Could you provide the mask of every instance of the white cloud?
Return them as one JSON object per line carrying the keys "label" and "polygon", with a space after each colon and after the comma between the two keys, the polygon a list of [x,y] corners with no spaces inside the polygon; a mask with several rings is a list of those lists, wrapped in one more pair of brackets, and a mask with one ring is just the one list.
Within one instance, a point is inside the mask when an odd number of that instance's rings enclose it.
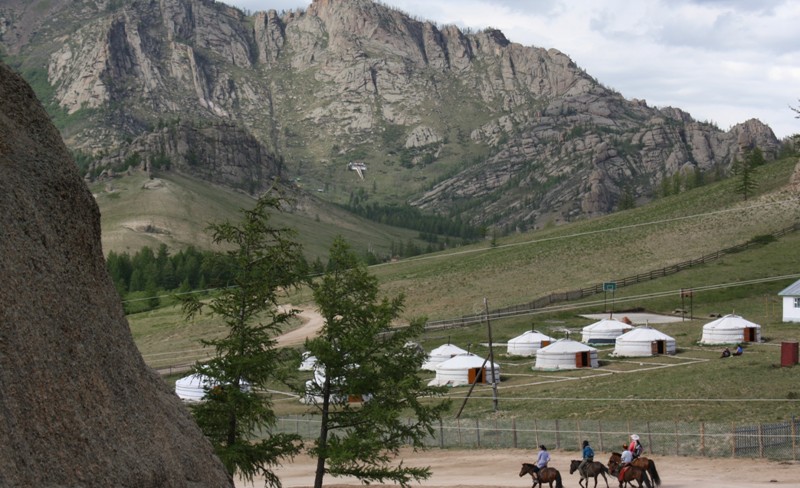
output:
{"label": "white cloud", "polygon": [[[641,0],[634,2],[624,0],[383,0],[384,4],[395,7],[419,18],[476,29],[492,26],[501,29],[512,42],[561,50],[592,76],[628,98],[646,99],[651,105],[680,107],[699,120],[715,121],[722,130],[754,117],[770,125],[779,138],[800,132],[800,123],[788,106],[797,106],[800,98],[800,45],[796,31],[800,25],[800,2],[788,0]],[[311,2],[307,0],[224,0],[228,3],[251,10],[306,8]]]}

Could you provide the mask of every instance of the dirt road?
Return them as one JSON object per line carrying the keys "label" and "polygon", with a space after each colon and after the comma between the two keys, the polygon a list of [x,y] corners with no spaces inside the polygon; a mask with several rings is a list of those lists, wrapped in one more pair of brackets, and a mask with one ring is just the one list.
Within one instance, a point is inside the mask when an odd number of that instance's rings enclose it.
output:
{"label": "dirt road", "polygon": [[[441,450],[437,449],[418,453],[404,451],[402,455],[405,464],[415,466],[430,466],[434,476],[416,486],[432,488],[530,488],[531,477],[518,477],[522,462],[533,462],[537,452],[511,449],[499,450]],[[661,478],[663,488],[738,488],[766,486],[800,487],[800,461],[779,462],[757,459],[723,459],[653,456]],[[307,456],[301,456],[276,470],[285,488],[304,488],[313,486],[315,461]],[[578,487],[578,474],[569,475],[569,460],[579,458],[578,452],[551,451],[552,459],[550,466],[560,470],[565,487]],[[325,487],[358,487],[363,486],[355,479],[325,477]],[[239,488],[254,486],[263,487],[263,481],[257,481],[253,484],[245,483],[240,480],[235,484]],[[606,463],[609,453],[598,454],[596,459]],[[619,482],[609,477],[609,487],[617,487]],[[601,477],[597,486],[606,488]],[[387,485],[372,484],[371,487],[382,487]]]}

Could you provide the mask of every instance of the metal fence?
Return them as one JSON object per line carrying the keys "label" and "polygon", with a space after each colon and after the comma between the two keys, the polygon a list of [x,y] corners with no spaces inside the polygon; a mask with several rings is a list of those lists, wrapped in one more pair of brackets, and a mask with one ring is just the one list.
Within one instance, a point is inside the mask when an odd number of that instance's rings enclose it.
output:
{"label": "metal fence", "polygon": [[[426,439],[425,444],[430,447],[473,449],[513,448],[534,449],[544,443],[548,448],[579,451],[583,439],[589,440],[598,453],[619,452],[632,433],[638,434],[645,448],[645,455],[660,455],[765,458],[780,460],[797,460],[800,455],[800,419],[793,418],[785,422],[763,424],[666,422],[602,421],[501,419],[454,419],[444,420],[436,426],[434,434]],[[313,439],[319,435],[320,421],[314,416],[280,417],[275,432],[298,433],[302,438]]]}

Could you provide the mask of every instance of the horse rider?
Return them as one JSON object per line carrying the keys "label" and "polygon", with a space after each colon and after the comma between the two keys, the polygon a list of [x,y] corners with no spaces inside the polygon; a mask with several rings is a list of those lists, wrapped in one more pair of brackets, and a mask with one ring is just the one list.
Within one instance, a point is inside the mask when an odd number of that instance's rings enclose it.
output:
{"label": "horse rider", "polygon": [[587,465],[593,462],[594,452],[590,446],[588,440],[584,440],[582,444],[582,460],[578,467],[578,470],[582,478],[587,480],[587,487],[588,485],[588,476],[585,471]]}
{"label": "horse rider", "polygon": [[622,475],[625,468],[632,463],[633,459],[633,452],[629,449],[623,449],[621,456],[620,464],[617,466],[617,470],[611,474],[619,476],[621,482],[622,480]]}
{"label": "horse rider", "polygon": [[539,445],[540,450],[535,465],[535,471],[538,473],[539,470],[546,468],[550,460],[550,455],[545,445]]}
{"label": "horse rider", "polygon": [[630,436],[631,440],[627,450],[631,452],[634,460],[640,457],[643,451],[643,446],[641,445],[639,436],[637,434],[633,434]]}

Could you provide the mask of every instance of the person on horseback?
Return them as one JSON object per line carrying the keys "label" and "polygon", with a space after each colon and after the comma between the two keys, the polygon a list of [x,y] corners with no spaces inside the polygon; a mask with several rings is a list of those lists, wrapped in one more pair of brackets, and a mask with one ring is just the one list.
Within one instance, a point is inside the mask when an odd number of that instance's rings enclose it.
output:
{"label": "person on horseback", "polygon": [[583,479],[587,479],[587,487],[588,485],[588,476],[585,471],[585,468],[588,464],[593,462],[594,452],[590,446],[588,440],[584,440],[582,444],[582,460],[578,467],[578,471]]}
{"label": "person on horseback", "polygon": [[631,440],[630,444],[627,450],[631,452],[633,459],[640,457],[643,451],[643,446],[641,445],[639,436],[637,434],[633,434],[630,436]]}
{"label": "person on horseback", "polygon": [[539,445],[540,450],[535,464],[536,468],[537,473],[540,469],[546,468],[550,460],[550,455],[545,445]]}

